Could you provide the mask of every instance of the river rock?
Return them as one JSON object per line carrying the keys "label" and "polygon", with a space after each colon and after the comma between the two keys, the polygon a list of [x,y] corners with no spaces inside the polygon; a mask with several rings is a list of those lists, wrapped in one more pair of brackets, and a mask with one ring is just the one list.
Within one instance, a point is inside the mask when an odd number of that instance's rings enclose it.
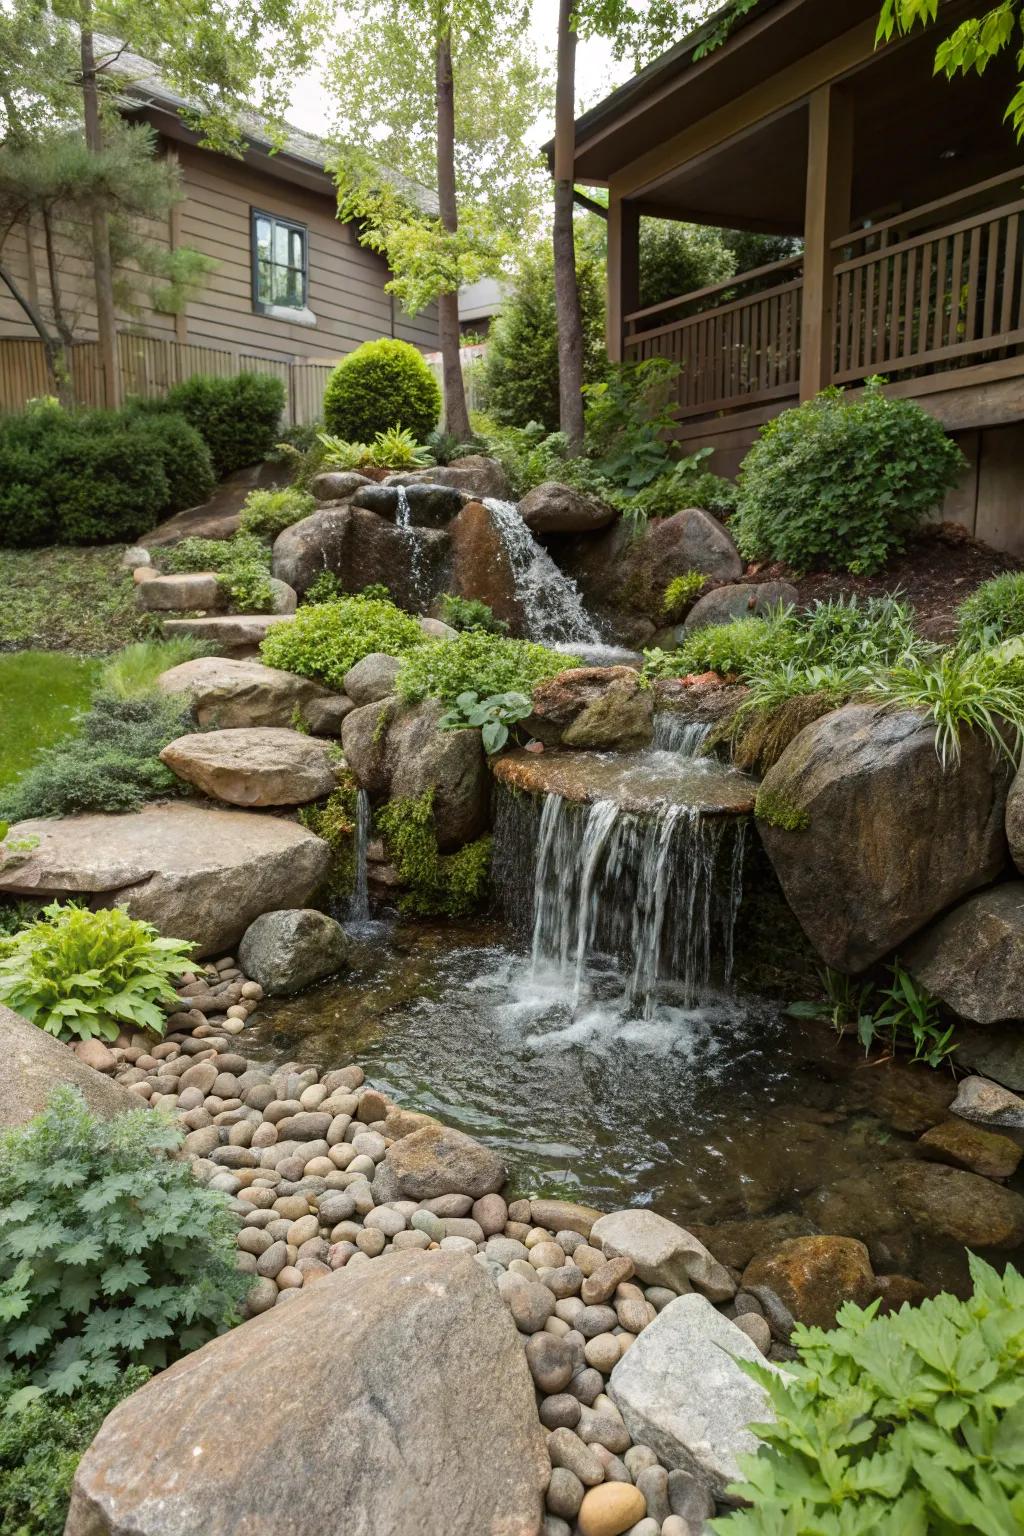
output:
{"label": "river rock", "polygon": [[707,626],[728,623],[738,619],[762,615],[781,606],[785,607],[798,603],[797,589],[784,580],[760,583],[723,585],[700,597],[686,616],[682,628],[687,633]]}
{"label": "river rock", "polygon": [[1011,1250],[1024,1242],[1024,1196],[978,1175],[939,1163],[904,1161],[891,1165],[890,1176],[895,1198],[914,1226],[930,1235],[945,1238],[972,1248]]}
{"label": "river rock", "polygon": [[527,526],[534,534],[592,532],[606,527],[620,515],[616,509],[601,501],[585,495],[563,482],[544,482],[530,490],[519,504],[519,512]]}
{"label": "river rock", "polygon": [[[272,568],[274,576],[288,583],[301,597],[321,572],[328,571],[337,576],[343,591],[359,592],[369,585],[380,583],[388,586],[396,602],[412,610],[422,609],[434,595],[444,590],[444,574],[448,553],[448,535],[442,530],[421,528],[413,535],[377,513],[354,506],[327,506],[290,526],[279,535],[273,546]],[[415,538],[419,571],[415,574],[411,554],[411,537]]]}
{"label": "river rock", "polygon": [[126,1111],[139,1109],[144,1102],[135,1094],[87,1064],[73,1049],[0,1003],[0,1128],[5,1129],[22,1124],[43,1110],[53,1089],[67,1084],[79,1090],[92,1113],[108,1119]]}
{"label": "river rock", "polygon": [[450,1194],[470,1195],[474,1200],[500,1190],[507,1177],[507,1171],[497,1154],[471,1137],[451,1127],[436,1123],[393,1143],[377,1168],[373,1183],[373,1191],[378,1204],[387,1204],[399,1199],[423,1201]]}
{"label": "river rock", "polygon": [[831,1236],[809,1236],[785,1240],[777,1248],[754,1259],[745,1269],[742,1282],[745,1289],[764,1285],[774,1291],[797,1321],[827,1329],[834,1326],[837,1309],[848,1299],[865,1306],[873,1294],[874,1277],[867,1249],[863,1243],[851,1238]]}
{"label": "river rock", "polygon": [[312,478],[310,485],[310,491],[317,501],[334,503],[350,499],[357,490],[374,483],[370,478],[354,471],[345,471],[330,470],[321,472]]}
{"label": "river rock", "polygon": [[951,1112],[963,1119],[983,1125],[1010,1128],[1024,1128],[1024,1099],[998,1084],[979,1076],[969,1076],[959,1083],[956,1096],[950,1107]]}
{"label": "river rock", "polygon": [[[883,956],[956,900],[997,877],[1007,861],[1003,824],[1008,774],[983,737],[973,732],[963,735],[960,767],[944,771],[935,751],[934,726],[918,713],[867,704],[850,704],[805,726],[765,776],[758,798],[758,828],[788,902],[817,953],[834,969],[855,974]],[[774,818],[791,817],[803,824],[792,831],[767,819],[766,807],[774,807]]]}
{"label": "river rock", "polygon": [[245,931],[238,950],[239,963],[247,976],[261,985],[267,995],[278,996],[299,992],[316,982],[347,967],[349,955],[349,942],[340,924],[323,912],[313,909],[271,911],[258,917]]}
{"label": "river rock", "polygon": [[667,1286],[681,1293],[694,1287],[715,1301],[727,1301],[735,1294],[736,1286],[729,1274],[691,1233],[649,1209],[639,1208],[602,1216],[591,1228],[590,1243],[601,1250],[607,1258],[623,1256],[632,1260],[637,1278],[645,1285]]}
{"label": "river rock", "polygon": [[364,657],[349,670],[344,679],[345,692],[357,706],[378,702],[394,694],[397,676],[401,666],[400,660],[385,653],[374,652]]}
{"label": "river rock", "polygon": [[196,610],[215,611],[227,608],[228,600],[216,572],[155,575],[137,586],[136,597],[138,605],[146,611],[173,611],[186,612]]}
{"label": "river rock", "polygon": [[585,1492],[578,1514],[578,1529],[581,1536],[619,1536],[644,1518],[647,1506],[643,1495],[632,1483],[608,1481]]}
{"label": "river rock", "polygon": [[534,737],[550,745],[560,744],[578,749],[603,749],[634,750],[649,745],[653,734],[653,695],[651,689],[642,685],[640,676],[633,667],[617,666],[570,669],[537,685],[533,692],[533,712],[526,727]]}
{"label": "river rock", "polygon": [[396,472],[387,476],[384,482],[386,486],[427,484],[450,487],[462,492],[467,498],[508,500],[510,489],[505,471],[497,460],[485,455],[473,454],[452,460],[447,466],[433,466],[424,470]]}
{"label": "river rock", "polygon": [[337,782],[332,758],[325,743],[296,730],[278,727],[254,727],[206,731],[179,737],[168,744],[160,753],[161,760],[179,777],[213,799],[241,807],[297,806],[329,795]]}
{"label": "river rock", "polygon": [[918,937],[904,955],[904,962],[916,979],[963,1018],[985,1024],[1024,1017],[1024,881],[1012,881],[975,893]]}
{"label": "river rock", "polygon": [[508,625],[514,635],[524,634],[524,613],[506,550],[490,512],[480,501],[474,501],[467,504],[448,527],[451,549],[450,590],[457,595],[468,598],[477,598],[487,603],[496,617]]}
{"label": "river rock", "polygon": [[566,1201],[548,1198],[538,1198],[530,1201],[530,1213],[533,1224],[553,1232],[574,1232],[588,1238],[595,1223],[603,1214],[595,1208],[573,1201]]}
{"label": "river rock", "polygon": [[164,671],[156,682],[162,692],[187,698],[198,726],[225,729],[239,727],[294,727],[297,718],[305,720],[313,730],[310,708],[317,712],[343,698],[311,680],[289,672],[265,666],[257,661],[204,655]]}
{"label": "river rock", "polygon": [[741,1370],[736,1360],[765,1362],[754,1342],[702,1296],[692,1294],[679,1297],[664,1308],[614,1368],[608,1389],[635,1443],[651,1447],[666,1468],[688,1470],[715,1498],[723,1498],[727,1485],[739,1478],[738,1455],[757,1452],[758,1442],[746,1425],[774,1418],[766,1393]]}
{"label": "river rock", "polygon": [[952,1118],[927,1132],[919,1140],[918,1146],[929,1158],[959,1167],[991,1179],[1003,1179],[1011,1177],[1016,1170],[1023,1154],[1020,1146],[1009,1137],[983,1129],[959,1118]]}
{"label": "river rock", "polygon": [[38,840],[16,867],[0,870],[0,893],[41,899],[89,896],[94,906],[124,905],[130,914],[153,923],[163,936],[192,940],[200,956],[229,951],[256,916],[268,910],[302,907],[326,875],[332,857],[327,844],[295,823],[276,817],[175,802],[149,805],[137,812],[118,815],[97,814],[20,822],[12,830],[13,836]]}
{"label": "river rock", "polygon": [[439,847],[444,851],[457,848],[479,836],[489,822],[489,776],[478,730],[440,731],[437,726],[446,708],[439,700],[431,699],[403,708],[393,701],[363,705],[347,716],[342,725],[342,742],[345,758],[360,785],[375,798],[417,799],[428,789],[433,790],[433,819]]}
{"label": "river rock", "polygon": [[66,1536],[235,1536],[245,1532],[342,1532],[361,1536],[451,1536],[455,1529],[487,1536],[537,1536],[548,1466],[531,1380],[511,1319],[486,1274],[469,1256],[414,1253],[395,1255],[339,1270],[165,1370],[112,1411],[77,1469]]}

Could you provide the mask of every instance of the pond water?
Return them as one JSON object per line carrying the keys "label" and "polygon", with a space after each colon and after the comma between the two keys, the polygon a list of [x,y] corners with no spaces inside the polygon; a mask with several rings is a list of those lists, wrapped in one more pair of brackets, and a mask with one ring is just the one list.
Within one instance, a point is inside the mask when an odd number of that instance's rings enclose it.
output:
{"label": "pond water", "polygon": [[252,1017],[253,1053],[326,1065],[357,1059],[374,1082],[402,1103],[434,1114],[503,1151],[517,1191],[582,1198],[604,1208],[645,1203],[701,1232],[726,1261],[741,1264],[765,1217],[778,1238],[813,1229],[864,1237],[879,1272],[910,1274],[933,1288],[965,1289],[964,1250],[956,1243],[911,1234],[886,1197],[886,1168],[915,1153],[915,1137],[941,1115],[953,1092],[951,1077],[899,1064],[868,1065],[852,1042],[838,1041],[829,1029],[784,1018],[777,1004],[751,996],[724,996],[685,1008],[662,988],[648,1017],[632,1016],[616,965],[592,966],[587,998],[574,1008],[560,969],[534,965],[528,948],[497,926],[396,923],[364,928],[352,972],[296,999],[270,1001]]}

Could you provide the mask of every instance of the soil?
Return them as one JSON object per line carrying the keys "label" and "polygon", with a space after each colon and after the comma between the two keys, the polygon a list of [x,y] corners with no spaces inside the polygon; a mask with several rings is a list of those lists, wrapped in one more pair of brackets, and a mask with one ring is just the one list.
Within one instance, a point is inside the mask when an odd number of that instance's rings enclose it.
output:
{"label": "soil", "polygon": [[945,522],[911,539],[905,552],[891,559],[884,568],[870,576],[855,576],[848,573],[814,572],[797,577],[782,563],[749,566],[742,580],[748,582],[785,579],[797,588],[800,606],[854,593],[863,598],[897,593],[915,608],[920,632],[931,640],[947,643],[956,637],[955,609],[978,585],[1005,571],[1024,569],[1024,560],[992,549],[972,539],[961,526]]}

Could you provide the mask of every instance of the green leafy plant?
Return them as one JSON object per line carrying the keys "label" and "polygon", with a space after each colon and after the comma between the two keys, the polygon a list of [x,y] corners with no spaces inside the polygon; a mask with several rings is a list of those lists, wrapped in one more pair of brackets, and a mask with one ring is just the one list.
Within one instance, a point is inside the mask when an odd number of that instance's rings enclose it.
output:
{"label": "green leafy plant", "polygon": [[370,447],[369,462],[373,467],[395,471],[412,470],[430,466],[433,461],[429,449],[418,442],[413,433],[400,425],[396,425],[376,434]]}
{"label": "green leafy plant", "polygon": [[656,648],[645,651],[645,672],[650,676],[684,676],[714,672],[723,677],[749,678],[784,656],[788,633],[784,611],[779,610],[766,616],[740,619],[727,624],[704,626],[687,635],[683,645],[676,651],[666,653]]}
{"label": "green leafy plant", "polygon": [[604,380],[584,387],[586,401],[585,424],[587,451],[599,475],[612,485],[637,492],[672,469],[673,458],[669,436],[674,423],[672,407],[674,390],[679,371],[677,364],[656,357],[639,363],[620,364],[610,369]]}
{"label": "green leafy plant", "polygon": [[508,630],[507,622],[496,617],[488,604],[479,599],[467,598],[451,593],[444,593],[440,600],[440,618],[449,626],[460,631],[478,630],[496,634],[506,634]]}
{"label": "green leafy plant", "polygon": [[126,647],[115,655],[104,666],[102,674],[102,687],[105,692],[122,699],[138,698],[152,693],[162,673],[181,664],[207,654],[209,647],[189,636],[179,636],[169,640],[157,641],[142,641]]}
{"label": "green leafy plant", "polygon": [[665,587],[662,599],[662,614],[670,622],[677,622],[692,605],[703,589],[706,579],[703,573],[695,570],[690,570],[671,580]]}
{"label": "green leafy plant", "polygon": [[957,609],[959,643],[962,649],[989,649],[1008,639],[1024,635],[1024,571],[1004,573],[980,585]]}
{"label": "green leafy plant", "polygon": [[887,968],[891,978],[888,986],[878,986],[871,980],[859,981],[825,967],[820,974],[825,997],[823,1001],[795,1002],[786,1009],[791,1016],[826,1020],[840,1033],[855,1031],[867,1055],[876,1044],[883,1043],[888,1054],[893,1055],[900,1049],[910,1049],[912,1063],[923,1062],[933,1068],[943,1065],[957,1048],[953,1026],[942,1027],[938,1002],[896,961]]}
{"label": "green leafy plant", "polygon": [[357,471],[367,466],[370,460],[371,449],[367,443],[345,440],[338,436],[318,431],[317,438],[320,448],[318,467],[325,470],[348,471]]}
{"label": "green leafy plant", "polygon": [[151,924],[131,918],[118,907],[92,910],[52,902],[38,919],[6,942],[0,964],[0,999],[50,1034],[63,1038],[116,1038],[121,1027],[145,1029],[162,1036],[165,1026],[164,1003],[173,1003],[177,995],[170,979],[188,969],[191,943],[161,937]]}
{"label": "green leafy plant", "polygon": [[320,572],[307,589],[303,599],[304,603],[314,605],[337,601],[344,593],[337,576],[334,572],[325,570]]}
{"label": "green leafy plant", "polygon": [[9,1386],[16,1373],[27,1373],[30,1384],[15,1392],[8,1405],[16,1411],[45,1391],[67,1396],[85,1385],[109,1386],[132,1364],[159,1369],[230,1326],[249,1281],[235,1266],[234,1226],[224,1196],[198,1183],[187,1160],[165,1155],[178,1149],[182,1135],[161,1115],[145,1107],[105,1120],[91,1114],[76,1089],[55,1089],[43,1113],[0,1137],[0,1390]]}
{"label": "green leafy plant", "polygon": [[342,769],[337,787],[322,804],[303,807],[298,812],[300,824],[328,843],[332,854],[332,865],[327,879],[326,898],[338,901],[346,899],[352,892],[355,874],[355,838],[358,786],[352,774]]}
{"label": "green leafy plant", "polygon": [[91,709],[83,718],[78,734],[64,739],[42,752],[33,766],[2,797],[2,813],[13,821],[39,816],[62,816],[88,811],[134,811],[150,800],[181,794],[182,784],[159,759],[159,753],[170,741],[192,729],[180,699],[150,694],[125,698],[101,691],[94,697]]}
{"label": "green leafy plant", "polygon": [[484,439],[475,435],[463,442],[454,434],[439,428],[426,435],[425,444],[436,465],[446,466],[456,459],[466,456],[486,452],[487,445]]}
{"label": "green leafy plant", "polygon": [[110,1412],[124,1399],[145,1384],[151,1373],[144,1367],[132,1366],[116,1381],[106,1386],[84,1386],[72,1395],[58,1399],[51,1394],[40,1400],[23,1403],[18,1411],[5,1411],[12,1398],[29,1384],[23,1374],[14,1375],[7,1390],[0,1393],[0,1528],[10,1536],[63,1536],[73,1480],[79,1462]]}
{"label": "green leafy plant", "polygon": [[827,389],[813,400],[780,414],[765,426],[739,471],[737,511],[732,526],[741,552],[749,559],[781,560],[800,571],[820,566],[871,573],[897,552],[957,480],[965,464],[961,453],[936,420],[914,402],[885,396],[879,380],[873,380],[859,397],[848,401],[840,389]]}
{"label": "green leafy plant", "polygon": [[323,411],[325,430],[348,441],[370,443],[379,434],[401,425],[420,442],[436,427],[441,411],[441,392],[434,375],[418,350],[412,344],[396,339],[386,338],[364,343],[340,362],[330,377],[324,395]]}
{"label": "green leafy plant", "polygon": [[701,467],[713,450],[705,448],[679,460],[640,490],[622,490],[607,482],[603,491],[604,499],[618,508],[637,533],[642,533],[651,519],[669,517],[686,508],[697,507],[721,515],[730,513],[736,502],[736,488],[728,481]]}
{"label": "green leafy plant", "polygon": [[1019,1530],[1024,1509],[1024,1437],[1021,1432],[1024,1391],[1019,1359],[1024,1338],[1024,1280],[1011,1264],[1001,1274],[971,1254],[972,1295],[964,1301],[946,1293],[880,1318],[877,1301],[864,1310],[849,1301],[839,1310],[834,1330],[797,1326],[791,1338],[801,1357],[782,1374],[753,1362],[741,1367],[766,1390],[776,1421],[752,1426],[762,1444],[757,1454],[740,1457],[743,1479],[729,1491],[749,1506],[710,1523],[717,1536],[787,1536],[812,1531],[823,1536],[926,1536],[930,1533],[1008,1536]]}
{"label": "green leafy plant", "polygon": [[934,723],[936,750],[944,769],[958,766],[961,754],[961,734],[965,731],[979,731],[991,744],[993,751],[1019,765],[1024,747],[1024,659],[1005,661],[995,654],[952,649],[936,653],[912,654],[875,679],[867,688],[867,695],[897,707],[923,710]]}
{"label": "green leafy plant", "polygon": [[549,650],[539,644],[471,630],[452,638],[421,646],[406,655],[396,681],[396,690],[403,701],[414,702],[427,697],[434,697],[454,705],[460,695],[472,692],[483,698],[512,693],[530,694],[537,683],[580,664],[579,659]]}
{"label": "green leafy plant", "polygon": [[215,572],[232,608],[238,612],[267,612],[272,610],[274,598],[270,580],[271,553],[268,545],[252,533],[240,531],[227,540],[190,537],[157,553],[158,562],[162,570],[174,572]]}
{"label": "green leafy plant", "polygon": [[219,478],[268,458],[274,448],[285,401],[285,390],[281,379],[253,372],[242,372],[231,377],[196,375],[175,386],[166,397],[166,409],[180,413],[198,431],[208,446],[215,474]]}
{"label": "green leafy plant", "polygon": [[438,728],[444,730],[456,730],[481,727],[481,739],[486,754],[491,755],[503,749],[509,738],[509,728],[532,714],[532,701],[523,693],[513,692],[492,696],[481,700],[475,692],[468,691],[458,695],[453,707],[438,721]]}
{"label": "green leafy plant", "polygon": [[265,664],[315,679],[341,691],[345,675],[355,663],[374,651],[403,657],[424,645],[424,636],[417,620],[387,600],[359,595],[301,607],[292,622],[271,627],[262,644],[260,653]]}
{"label": "green leafy plant", "polygon": [[241,532],[271,541],[286,528],[310,515],[316,508],[316,500],[311,494],[293,486],[277,490],[257,489],[248,495],[243,506],[239,527]]}
{"label": "green leafy plant", "polygon": [[407,889],[400,902],[402,910],[417,916],[442,915],[453,917],[472,915],[485,904],[489,889],[492,838],[487,834],[451,854],[441,855],[438,848],[433,816],[434,789],[427,789],[420,797],[395,799],[382,806],[375,817],[386,849]]}

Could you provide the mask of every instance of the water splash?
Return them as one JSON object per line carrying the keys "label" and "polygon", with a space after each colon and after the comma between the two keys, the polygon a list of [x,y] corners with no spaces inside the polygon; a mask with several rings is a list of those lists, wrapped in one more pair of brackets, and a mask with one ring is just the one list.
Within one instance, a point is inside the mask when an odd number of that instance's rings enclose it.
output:
{"label": "water splash", "polygon": [[559,569],[549,554],[534,538],[514,503],[488,498],[483,501],[502,543],[512,574],[516,593],[523,610],[525,625],[530,639],[547,643],[561,642],[600,643],[600,634],[586,611],[575,582]]}
{"label": "water splash", "polygon": [[349,923],[364,924],[369,921],[370,915],[368,887],[368,861],[367,857],[370,820],[370,803],[366,789],[359,789],[356,802],[356,817],[354,839],[354,884],[348,912]]}
{"label": "water splash", "polygon": [[711,729],[710,724],[692,720],[678,712],[670,710],[659,710],[655,713],[653,744],[654,750],[672,752],[683,758],[690,759],[698,757]]}

